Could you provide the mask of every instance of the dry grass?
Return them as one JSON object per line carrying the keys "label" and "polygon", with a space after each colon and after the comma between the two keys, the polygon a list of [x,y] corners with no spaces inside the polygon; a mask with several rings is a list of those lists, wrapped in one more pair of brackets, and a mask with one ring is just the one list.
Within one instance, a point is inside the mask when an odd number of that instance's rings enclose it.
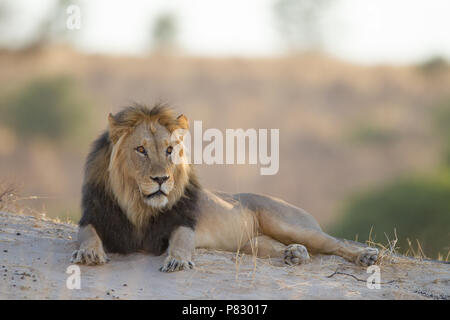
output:
{"label": "dry grass", "polygon": [[441,261],[449,262],[450,260],[450,250],[449,250],[446,255],[442,255],[441,253],[438,253],[438,259],[436,260]]}
{"label": "dry grass", "polygon": [[[397,264],[403,262],[407,263],[411,263],[411,261],[404,257],[412,257],[418,260],[418,261],[422,261],[429,258],[424,252],[421,245],[419,240],[417,238],[414,244],[409,238],[407,238],[408,246],[407,250],[403,253],[398,250],[401,249],[397,246],[398,240],[397,232],[394,227],[394,234],[393,238],[389,238],[389,237],[385,232],[386,241],[388,241],[384,244],[376,241],[372,239],[372,227],[369,234],[369,238],[366,242],[367,245],[378,248],[380,252],[378,260],[376,264],[381,266],[386,265]],[[437,260],[442,261],[448,262],[450,257],[450,250],[445,256],[440,254],[438,256]]]}
{"label": "dry grass", "polygon": [[[254,281],[257,269],[258,255],[258,242],[256,237],[257,233],[257,222],[253,221],[252,225],[253,226],[249,227],[247,221],[244,221],[244,227],[240,236],[238,248],[236,252],[234,257],[235,261],[235,278],[237,282],[239,279],[239,274],[241,267],[242,262],[245,256],[245,254],[241,252],[242,245],[246,245],[246,243],[243,243],[243,239],[250,239],[248,243],[250,244],[251,252],[251,256],[253,264],[252,277],[252,281]],[[255,239],[255,241],[252,240]]]}
{"label": "dry grass", "polygon": [[8,186],[6,187],[0,187],[0,210],[4,210],[9,202],[11,201],[11,199],[14,195],[15,191],[13,187],[12,186]]}
{"label": "dry grass", "polygon": [[4,211],[15,212],[17,211],[12,209],[17,209],[16,202],[17,202],[17,198],[16,191],[15,187],[9,184],[3,184],[5,185],[0,185],[0,211]]}
{"label": "dry grass", "polygon": [[49,220],[56,222],[64,222],[57,218],[48,219],[44,210],[37,210],[32,207],[23,203],[26,201],[32,200],[36,200],[49,199],[45,197],[33,196],[19,196],[20,192],[14,185],[10,184],[4,184],[0,186],[0,211],[3,211],[17,214],[30,215],[40,219]]}

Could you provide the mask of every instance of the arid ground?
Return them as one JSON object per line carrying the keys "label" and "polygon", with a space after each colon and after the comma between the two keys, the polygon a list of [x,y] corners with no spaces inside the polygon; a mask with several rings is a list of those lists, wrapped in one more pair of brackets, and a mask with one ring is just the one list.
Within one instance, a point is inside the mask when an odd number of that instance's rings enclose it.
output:
{"label": "arid ground", "polygon": [[110,255],[111,261],[104,266],[80,266],[81,289],[68,289],[66,283],[71,274],[66,273],[69,266],[71,253],[76,247],[76,226],[46,219],[0,212],[0,299],[450,299],[450,263],[423,261],[397,256],[383,255],[378,263],[381,277],[380,289],[369,289],[366,282],[369,275],[365,268],[356,266],[336,256],[314,256],[311,262],[304,265],[289,267],[277,260],[258,259],[252,256],[242,256],[225,252],[197,250],[194,260],[196,264],[195,270],[165,274],[158,270],[165,256],[157,257],[143,254],[121,255]]}

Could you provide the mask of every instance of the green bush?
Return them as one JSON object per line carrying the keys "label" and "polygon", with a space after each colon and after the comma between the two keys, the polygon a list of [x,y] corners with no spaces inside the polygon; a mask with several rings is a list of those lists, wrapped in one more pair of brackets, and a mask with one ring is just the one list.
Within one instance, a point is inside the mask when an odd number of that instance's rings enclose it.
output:
{"label": "green bush", "polygon": [[10,127],[15,130],[18,135],[24,138],[43,137],[54,139],[60,139],[75,134],[87,120],[87,114],[89,105],[84,97],[78,89],[74,80],[68,77],[60,76],[50,78],[36,79],[30,82],[15,92],[5,98],[0,104],[0,112],[2,124]]}
{"label": "green bush", "polygon": [[404,178],[371,191],[360,193],[351,198],[344,208],[341,221],[332,228],[331,233],[339,237],[354,239],[356,235],[361,242],[367,241],[372,227],[373,227],[371,238],[377,242],[387,243],[385,233],[392,240],[394,236],[392,232],[397,231],[399,252],[405,253],[409,247],[407,241],[408,237],[414,244],[418,239],[426,255],[430,257],[437,258],[439,252],[445,256],[448,252],[450,244],[450,171],[445,170],[431,176]]}
{"label": "green bush", "polygon": [[446,99],[439,104],[434,110],[433,114],[434,122],[436,129],[437,133],[439,136],[443,145],[443,153],[444,163],[448,166],[450,166],[450,99]]}
{"label": "green bush", "polygon": [[361,124],[353,128],[351,132],[349,133],[348,138],[351,142],[358,144],[365,145],[383,145],[388,144],[392,142],[397,138],[397,134],[393,129],[383,128],[374,124],[366,123],[368,124]]}
{"label": "green bush", "polygon": [[435,74],[439,72],[444,71],[448,68],[448,64],[446,60],[442,57],[438,56],[435,56],[425,61],[418,66],[420,71],[421,71],[425,74]]}

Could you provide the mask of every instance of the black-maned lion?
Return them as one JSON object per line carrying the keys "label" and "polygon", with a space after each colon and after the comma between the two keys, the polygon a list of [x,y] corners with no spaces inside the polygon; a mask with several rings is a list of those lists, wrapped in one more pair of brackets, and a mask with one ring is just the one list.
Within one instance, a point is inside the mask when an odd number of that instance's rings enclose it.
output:
{"label": "black-maned lion", "polygon": [[172,161],[175,144],[179,144],[177,150],[183,159],[183,150],[179,148],[182,137],[173,142],[172,133],[178,129],[188,129],[188,120],[183,114],[175,118],[172,109],[158,104],[151,109],[141,105],[136,105],[125,109],[115,115],[109,115],[109,128],[94,143],[86,162],[82,196],[82,217],[79,223],[79,249],[72,254],[72,262],[93,265],[108,262],[106,252],[116,253],[147,252],[160,255],[167,250],[169,254],[160,270],[166,272],[193,268],[192,256],[195,248],[206,248],[254,254],[260,257],[281,257],[288,264],[301,264],[309,259],[309,253],[334,254],[360,265],[366,266],[374,264],[378,256],[378,250],[352,241],[337,239],[323,232],[313,217],[303,210],[276,198],[248,193],[232,194],[210,191],[201,187],[191,166],[186,161],[178,162]]}

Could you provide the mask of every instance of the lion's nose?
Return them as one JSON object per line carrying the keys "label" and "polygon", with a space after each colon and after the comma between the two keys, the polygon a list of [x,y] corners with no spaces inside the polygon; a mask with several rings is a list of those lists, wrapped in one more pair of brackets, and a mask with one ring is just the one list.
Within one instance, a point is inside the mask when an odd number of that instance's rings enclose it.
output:
{"label": "lion's nose", "polygon": [[161,185],[170,178],[168,177],[170,176],[160,176],[158,177],[151,177],[152,180],[156,182],[160,185]]}

